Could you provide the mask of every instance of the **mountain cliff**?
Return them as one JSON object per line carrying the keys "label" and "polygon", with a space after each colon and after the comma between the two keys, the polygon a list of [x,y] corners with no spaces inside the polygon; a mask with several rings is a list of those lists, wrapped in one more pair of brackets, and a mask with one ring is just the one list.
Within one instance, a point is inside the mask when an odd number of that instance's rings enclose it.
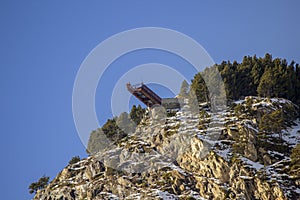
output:
{"label": "mountain cliff", "polygon": [[44,189],[38,190],[34,198],[36,200],[50,200],[112,199],[262,199],[266,200],[275,199],[300,199],[300,122],[297,118],[299,108],[289,100],[277,98],[261,98],[249,96],[244,99],[233,102],[225,109],[211,111],[210,106],[204,103],[200,105],[200,114],[191,112],[187,100],[181,110],[165,115],[160,107],[147,111],[142,120],[133,133],[107,146],[100,151],[76,163],[67,165]]}

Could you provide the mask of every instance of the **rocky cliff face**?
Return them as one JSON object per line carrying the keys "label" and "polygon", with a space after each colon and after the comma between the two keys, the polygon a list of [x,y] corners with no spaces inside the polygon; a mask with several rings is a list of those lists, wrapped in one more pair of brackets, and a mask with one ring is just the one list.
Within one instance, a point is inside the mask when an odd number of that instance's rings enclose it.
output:
{"label": "rocky cliff face", "polygon": [[[61,199],[148,199],[262,199],[266,200],[273,199],[300,199],[300,177],[290,172],[291,161],[290,157],[291,151],[300,141],[300,121],[296,119],[296,106],[286,99],[262,99],[254,97],[247,97],[246,99],[234,103],[226,109],[212,113],[206,105],[201,105],[200,115],[191,113],[187,104],[172,117],[161,118],[153,117],[145,117],[134,133],[118,142],[114,147],[105,150],[64,168],[46,188],[37,192],[34,199],[50,200]],[[272,133],[267,129],[263,131],[264,125],[262,120],[266,120],[268,116],[276,110],[282,111],[282,119],[270,127],[276,127],[280,123],[281,131],[274,129]]]}

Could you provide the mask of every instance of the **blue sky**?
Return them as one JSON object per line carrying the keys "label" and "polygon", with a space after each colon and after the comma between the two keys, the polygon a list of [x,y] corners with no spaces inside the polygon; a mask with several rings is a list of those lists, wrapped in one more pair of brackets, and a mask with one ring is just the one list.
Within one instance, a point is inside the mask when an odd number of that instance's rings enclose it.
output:
{"label": "blue sky", "polygon": [[[217,63],[223,60],[241,60],[244,55],[254,55],[263,56],[267,51],[275,57],[280,57],[300,63],[300,30],[299,1],[211,1],[207,2],[201,1],[102,1],[60,1],[56,0],[46,1],[27,1],[1,0],[0,5],[0,87],[1,95],[0,102],[1,138],[0,142],[1,162],[0,168],[1,178],[1,199],[29,199],[33,196],[28,193],[28,185],[43,175],[48,175],[54,178],[73,156],[78,155],[85,158],[85,148],[82,144],[76,131],[72,114],[72,95],[73,85],[78,69],[85,58],[94,47],[110,36],[129,29],[148,26],[170,28],[181,32],[193,38],[202,45]],[[131,65],[152,62],[173,64],[180,63],[184,66],[184,62],[174,56],[161,53],[144,51],[133,53],[117,61],[115,65],[123,63],[129,69]],[[96,98],[110,99],[111,88],[116,80],[115,74],[108,71],[101,84],[108,87],[98,87]],[[109,110],[97,113],[100,123],[105,122],[106,118],[111,117]],[[103,106],[96,103],[97,109]],[[107,100],[104,104],[111,102]]]}

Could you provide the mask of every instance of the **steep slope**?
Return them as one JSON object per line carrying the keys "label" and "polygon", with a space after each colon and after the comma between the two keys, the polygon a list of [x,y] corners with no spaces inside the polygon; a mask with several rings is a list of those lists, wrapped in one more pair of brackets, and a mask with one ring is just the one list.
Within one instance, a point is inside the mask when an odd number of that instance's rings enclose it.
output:
{"label": "steep slope", "polygon": [[[188,102],[173,117],[157,117],[161,114],[158,109],[148,113],[137,128],[135,133],[117,142],[114,148],[108,148],[77,163],[66,166],[46,188],[37,192],[34,199],[52,200],[59,199],[211,199],[300,199],[300,177],[298,176],[299,166],[291,166],[291,151],[300,141],[300,122],[296,117],[298,108],[290,101],[283,99],[267,99],[255,97],[247,97],[243,100],[235,102],[225,110],[220,110],[213,113],[205,103],[201,105],[200,114],[194,114],[189,110]],[[267,126],[270,118],[273,122],[271,126]],[[276,112],[280,110],[280,116]]]}

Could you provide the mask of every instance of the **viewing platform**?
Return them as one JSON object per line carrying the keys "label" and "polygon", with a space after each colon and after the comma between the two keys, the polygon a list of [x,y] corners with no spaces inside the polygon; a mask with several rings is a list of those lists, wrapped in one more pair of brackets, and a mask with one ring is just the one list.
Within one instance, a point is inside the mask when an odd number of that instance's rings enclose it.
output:
{"label": "viewing platform", "polygon": [[129,83],[127,83],[126,86],[128,91],[138,99],[146,105],[146,106],[151,108],[152,106],[156,104],[161,105],[162,101],[161,97],[160,97],[148,87],[144,84],[142,83],[134,85],[132,85]]}

